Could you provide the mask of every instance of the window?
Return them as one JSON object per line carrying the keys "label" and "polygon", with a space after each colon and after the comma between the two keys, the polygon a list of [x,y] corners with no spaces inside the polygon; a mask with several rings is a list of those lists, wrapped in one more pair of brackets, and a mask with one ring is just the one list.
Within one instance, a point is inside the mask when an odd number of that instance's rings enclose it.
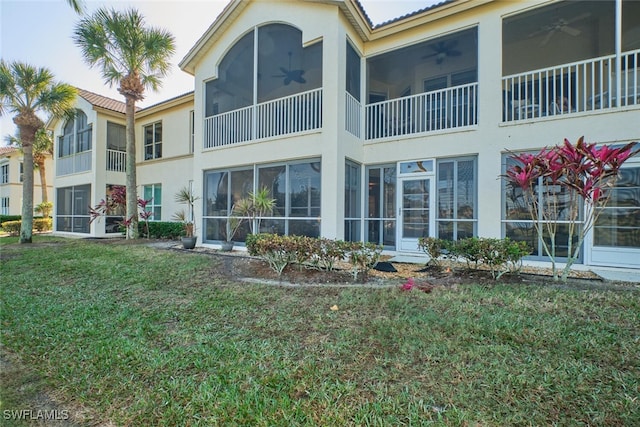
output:
{"label": "window", "polygon": [[56,221],[56,231],[61,231],[83,233],[90,233],[89,214],[89,209],[91,202],[91,186],[87,184],[85,185],[66,187],[57,189],[57,199],[55,205],[57,210]]}
{"label": "window", "polygon": [[466,158],[464,159],[445,159],[438,161],[437,180],[438,213],[436,219],[439,239],[458,240],[476,235],[477,219],[477,175],[475,158]]}
{"label": "window", "polygon": [[361,64],[360,57],[356,51],[348,41],[346,44],[347,55],[346,70],[346,89],[349,94],[353,96],[356,100],[360,101],[361,71]]}
{"label": "window", "polygon": [[9,209],[10,205],[10,201],[9,197],[4,197],[0,199],[0,215],[9,215],[10,213]]}
{"label": "window", "polygon": [[153,214],[150,218],[151,221],[161,221],[162,203],[162,188],[161,184],[152,184],[150,185],[145,185],[143,188],[143,196],[144,200],[150,200],[150,201],[145,208],[145,211],[149,212],[153,212]]}
{"label": "window", "polygon": [[[226,240],[226,222],[236,202],[258,189],[266,187],[276,201],[274,211],[269,215],[260,219],[260,231],[265,232],[292,235],[303,235],[317,237],[320,233],[321,166],[319,161],[307,161],[255,166],[228,170],[209,171],[205,173],[204,215],[205,241],[215,241]],[[246,221],[233,239],[242,242],[249,231],[249,224]]]}
{"label": "window", "polygon": [[162,157],[162,122],[158,122],[153,124],[145,126],[144,129],[144,159],[148,160],[160,158]]}
{"label": "window", "polygon": [[368,167],[366,171],[367,192],[367,203],[365,207],[365,238],[367,242],[383,245],[390,250],[396,247],[396,165],[374,166]]}
{"label": "window", "polygon": [[[519,241],[526,241],[533,250],[531,257],[535,259],[548,260],[544,250],[541,238],[537,232],[529,210],[529,205],[520,188],[507,184],[503,179],[503,210],[502,214],[503,230],[503,236]],[[538,198],[538,202],[541,209],[545,206],[555,206],[549,212],[557,212],[557,218],[544,219],[542,211],[538,212],[536,222],[543,228],[548,223],[557,223],[555,253],[559,259],[567,256],[568,246],[569,224],[566,220],[568,212],[576,207],[570,205],[571,196],[565,187],[545,185],[541,177],[534,190]],[[509,166],[513,165],[514,160],[508,157],[504,162],[503,174]],[[546,231],[543,237],[546,243],[550,246],[551,240]],[[582,206],[577,208],[581,215],[578,220],[582,220]]]}
{"label": "window", "polygon": [[361,166],[350,161],[346,161],[345,166],[345,222],[344,239],[347,241],[361,241],[360,229],[362,212],[361,207]]}
{"label": "window", "polygon": [[19,182],[24,182],[24,163],[22,162],[20,162],[19,169]]}
{"label": "window", "polygon": [[9,165],[7,164],[3,164],[5,165],[0,166],[0,184],[5,184],[9,182]]}
{"label": "window", "polygon": [[123,125],[107,121],[107,149],[117,151],[126,152],[126,127]]}
{"label": "window", "polygon": [[90,151],[92,148],[92,128],[88,121],[86,114],[80,110],[76,110],[75,116],[67,121],[63,128],[63,135],[59,137],[58,150],[58,157],[60,158],[73,155],[79,153]]}
{"label": "window", "polygon": [[[253,31],[246,34],[235,43],[218,65],[218,77],[205,83],[205,118],[240,109],[254,104],[254,82],[257,82],[257,102],[259,103],[318,88],[322,86],[322,42],[315,43],[306,47],[302,46],[302,31],[285,24],[270,24],[258,28],[257,41]],[[257,49],[258,66],[254,68],[254,53]],[[257,76],[254,74],[257,67]]]}

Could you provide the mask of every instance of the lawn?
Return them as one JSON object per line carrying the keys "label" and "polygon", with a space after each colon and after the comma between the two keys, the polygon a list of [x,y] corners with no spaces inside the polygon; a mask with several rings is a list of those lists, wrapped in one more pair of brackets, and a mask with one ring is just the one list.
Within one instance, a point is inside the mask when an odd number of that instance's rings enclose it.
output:
{"label": "lawn", "polygon": [[[640,425],[640,290],[580,290],[527,285],[463,286],[436,289],[431,293],[401,291],[397,288],[294,288],[231,282],[216,275],[216,264],[210,256],[155,249],[142,245],[112,244],[79,240],[52,240],[38,236],[33,245],[18,245],[8,238],[0,239],[2,262],[1,322],[3,347],[38,375],[62,408],[68,408],[85,423],[110,422],[116,425],[212,426],[219,425],[285,426],[392,425]],[[3,387],[0,413],[13,408],[16,397]]]}

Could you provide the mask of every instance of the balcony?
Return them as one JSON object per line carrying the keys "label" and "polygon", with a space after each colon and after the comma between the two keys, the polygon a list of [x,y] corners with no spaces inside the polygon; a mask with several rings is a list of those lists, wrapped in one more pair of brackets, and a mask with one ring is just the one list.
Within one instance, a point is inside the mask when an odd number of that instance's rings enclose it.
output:
{"label": "balcony", "polygon": [[[478,118],[477,104],[478,83],[471,83],[462,85],[400,98],[369,104],[364,107],[365,129],[366,140],[372,140],[386,138],[402,137],[436,131],[466,127],[476,125]],[[360,137],[360,126],[362,105],[350,95],[346,94],[346,130],[355,136]]]}
{"label": "balcony", "polygon": [[277,99],[205,118],[204,129],[204,149],[231,145],[253,140],[263,139],[315,130],[322,128],[322,89],[320,88]]}
{"label": "balcony", "polygon": [[553,116],[571,115],[577,113],[599,111],[636,105],[640,105],[640,72],[637,66],[640,53],[640,49],[623,53],[620,58],[620,79],[617,78],[615,54],[511,75],[503,77],[503,121],[508,122],[521,121]]}
{"label": "balcony", "polygon": [[122,172],[126,172],[126,152],[124,151],[109,149],[107,149],[106,169],[107,171]]}
{"label": "balcony", "polygon": [[62,176],[91,170],[92,151],[86,151],[63,157],[58,158],[56,162],[56,176]]}

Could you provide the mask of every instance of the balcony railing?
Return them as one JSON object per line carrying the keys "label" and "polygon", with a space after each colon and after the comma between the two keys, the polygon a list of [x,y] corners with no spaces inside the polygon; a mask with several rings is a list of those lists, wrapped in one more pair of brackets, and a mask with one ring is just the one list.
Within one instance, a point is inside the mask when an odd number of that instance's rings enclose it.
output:
{"label": "balcony railing", "polygon": [[126,172],[126,152],[118,150],[107,149],[107,154],[106,169],[109,171],[122,172]]}
{"label": "balcony railing", "polygon": [[91,170],[92,150],[83,152],[63,157],[57,159],[56,164],[56,176],[62,176]]}
{"label": "balcony railing", "polygon": [[288,134],[292,134],[322,128],[322,89],[313,90],[243,108],[209,117],[205,119],[204,134],[204,149],[235,144],[255,139],[268,138]]}
{"label": "balcony railing", "polygon": [[366,139],[373,139],[395,137],[447,129],[477,125],[477,83],[463,85],[367,105],[365,109],[366,129]]}
{"label": "balcony railing", "polygon": [[346,130],[360,139],[361,133],[362,107],[359,101],[349,93],[347,91],[346,96],[345,115],[345,126]]}
{"label": "balcony railing", "polygon": [[600,110],[631,105],[640,105],[640,73],[637,67],[640,56],[640,49],[621,54],[620,92],[622,96],[618,97],[618,84],[616,76],[616,56],[612,55],[521,73],[503,77],[503,121],[514,121]]}

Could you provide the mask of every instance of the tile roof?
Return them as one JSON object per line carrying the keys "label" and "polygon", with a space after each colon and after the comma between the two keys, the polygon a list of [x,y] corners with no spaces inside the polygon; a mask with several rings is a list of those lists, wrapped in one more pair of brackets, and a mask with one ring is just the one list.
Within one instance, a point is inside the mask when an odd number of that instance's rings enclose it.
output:
{"label": "tile roof", "polygon": [[372,29],[378,29],[384,26],[394,23],[430,10],[438,8],[447,4],[454,2],[458,0],[445,0],[423,8],[419,9],[415,11],[380,23],[374,25],[371,21],[369,17],[364,10],[364,7],[361,5],[359,0],[355,0],[357,5],[364,14]]}
{"label": "tile roof", "polygon": [[[125,102],[120,101],[97,94],[80,88],[78,88],[78,94],[87,101],[93,105],[102,108],[120,113],[125,114]],[[136,107],[136,112],[138,109]]]}
{"label": "tile roof", "polygon": [[16,147],[6,146],[1,146],[0,149],[0,156],[3,155],[9,154],[15,151],[17,151],[17,149]]}

